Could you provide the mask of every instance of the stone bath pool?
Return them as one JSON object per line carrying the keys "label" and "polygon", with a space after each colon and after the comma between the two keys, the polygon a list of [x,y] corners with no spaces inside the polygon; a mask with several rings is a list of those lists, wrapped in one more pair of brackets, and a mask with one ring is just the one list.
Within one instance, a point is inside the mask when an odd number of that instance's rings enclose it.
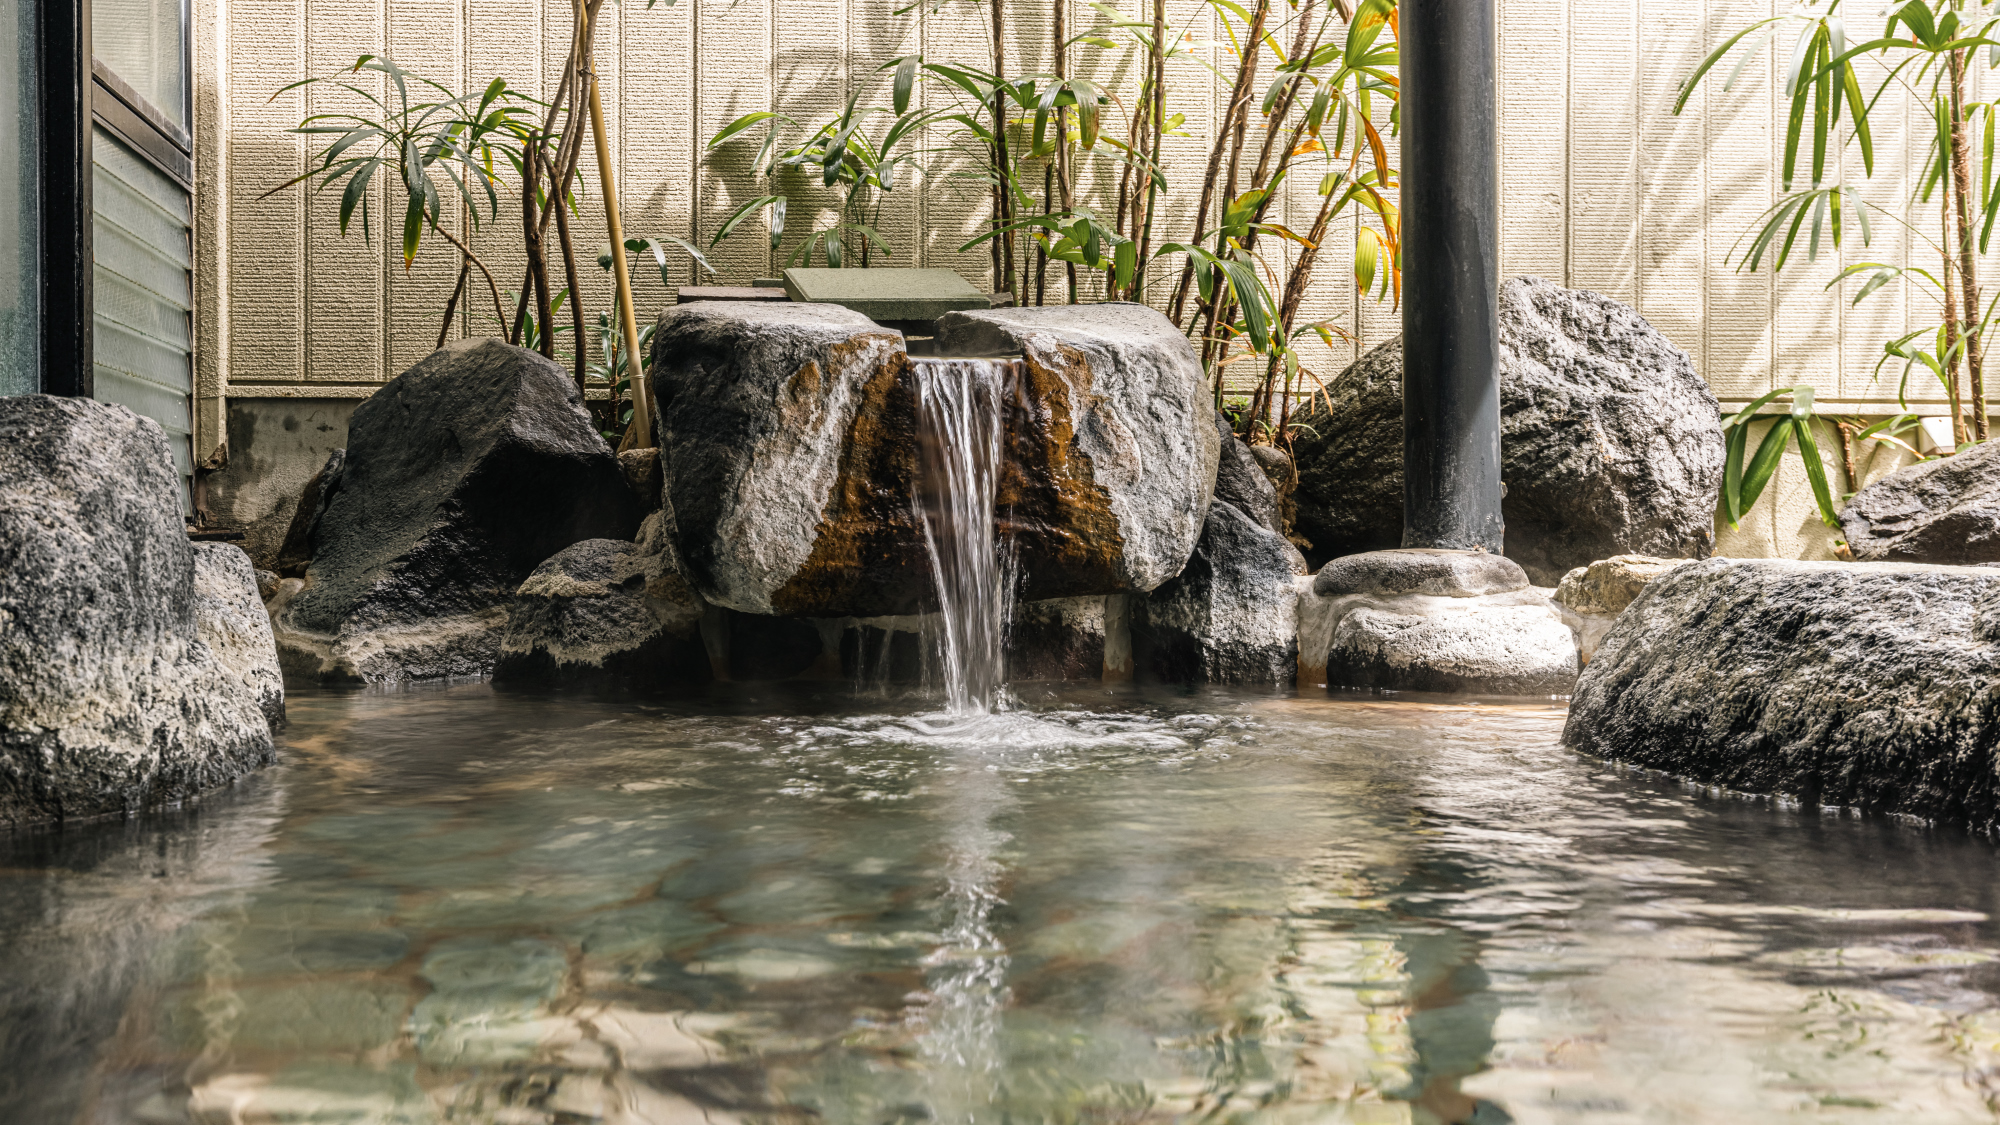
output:
{"label": "stone bath pool", "polygon": [[1484,1122],[1993,1122],[2000,1093],[2000,864],[1987,844],[1940,832],[1694,791],[1565,753],[1559,706],[1036,690],[1009,714],[954,722],[918,699],[726,689],[697,702],[642,706],[511,695],[477,685],[402,692],[295,694],[280,765],[193,810],[0,842],[0,1120],[10,1125],[217,1122],[415,1123]]}

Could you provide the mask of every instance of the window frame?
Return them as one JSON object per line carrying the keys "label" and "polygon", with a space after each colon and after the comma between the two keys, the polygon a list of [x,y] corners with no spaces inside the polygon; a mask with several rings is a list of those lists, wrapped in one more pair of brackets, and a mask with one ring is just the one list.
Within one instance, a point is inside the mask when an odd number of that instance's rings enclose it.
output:
{"label": "window frame", "polygon": [[[35,0],[41,72],[39,116],[42,143],[40,280],[41,298],[41,391],[51,394],[87,398],[95,395],[93,131],[99,126],[123,142],[149,164],[193,194],[196,183],[193,137],[92,54],[91,0]],[[192,124],[193,94],[189,0],[179,0],[178,41],[183,60],[182,115]]]}

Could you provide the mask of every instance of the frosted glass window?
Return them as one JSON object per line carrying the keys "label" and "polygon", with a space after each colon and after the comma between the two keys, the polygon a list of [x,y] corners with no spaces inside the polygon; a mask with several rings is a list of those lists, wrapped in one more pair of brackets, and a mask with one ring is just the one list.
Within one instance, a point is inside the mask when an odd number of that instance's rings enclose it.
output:
{"label": "frosted glass window", "polygon": [[168,119],[187,129],[187,66],[183,38],[183,0],[91,0],[92,53]]}
{"label": "frosted glass window", "polygon": [[161,423],[184,478],[193,471],[190,448],[192,371],[191,326],[191,198],[186,190],[100,128],[94,135],[94,397],[126,406]]}
{"label": "frosted glass window", "polygon": [[13,31],[10,66],[0,71],[0,395],[29,394],[39,390],[40,291],[39,280],[40,215],[38,205],[40,160],[36,89],[39,83],[34,0],[0,0],[0,26]]}

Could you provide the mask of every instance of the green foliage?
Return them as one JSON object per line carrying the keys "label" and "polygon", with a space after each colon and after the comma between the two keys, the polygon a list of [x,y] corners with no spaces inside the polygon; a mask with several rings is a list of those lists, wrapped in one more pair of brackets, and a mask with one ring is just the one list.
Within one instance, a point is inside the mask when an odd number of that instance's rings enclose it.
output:
{"label": "green foliage", "polygon": [[[1782,193],[1734,251],[1739,269],[1779,271],[1800,258],[1816,263],[1823,247],[1838,251],[1854,228],[1866,246],[1872,242],[1871,211],[1906,229],[1937,256],[1939,269],[1872,261],[1841,268],[1827,288],[1861,278],[1853,304],[1884,290],[1900,295],[1899,281],[1937,304],[1938,320],[1884,344],[1876,375],[1893,360],[1903,360],[1897,398],[1906,412],[1909,377],[1919,371],[1934,377],[1953,402],[1956,428],[1983,441],[1986,429],[1982,342],[1994,320],[1994,303],[1981,304],[1975,254],[1985,252],[2000,209],[2000,181],[1994,176],[1996,103],[1967,99],[1967,72],[1984,49],[1988,68],[2000,63],[1999,20],[1986,4],[1954,0],[1907,0],[1870,14],[1884,19],[1880,35],[1851,44],[1844,0],[1810,0],[1779,16],[1757,21],[1726,38],[1682,83],[1673,111],[1681,113],[1697,89],[1733,53],[1725,90],[1741,79],[1767,46],[1779,51],[1788,43],[1782,91],[1788,103],[1781,166]],[[1936,238],[1898,211],[1864,200],[1852,184],[1831,182],[1841,152],[1856,152],[1865,177],[1875,176],[1878,158],[1871,119],[1889,92],[1898,91],[1929,117],[1923,152],[1915,167],[1893,160],[1894,172],[1913,184],[1904,206],[1909,216],[1943,192]],[[1775,459],[1790,439],[1808,453],[1809,427],[1799,424],[1766,440]],[[1872,90],[1864,88],[1856,63],[1865,56],[1882,68]],[[1972,391],[1967,422],[1960,371],[1968,372]],[[1744,484],[1752,500],[1760,487],[1746,468]],[[1898,101],[1886,111],[1901,117],[1905,103]],[[1803,175],[1810,186],[1793,188]]]}
{"label": "green foliage", "polygon": [[[362,55],[351,69],[336,77],[309,77],[281,88],[272,98],[302,87],[330,83],[365,101],[371,111],[312,114],[291,132],[333,139],[309,161],[308,170],[263,194],[267,197],[301,182],[312,182],[315,193],[340,189],[339,224],[344,235],[358,209],[365,241],[372,238],[370,183],[386,168],[400,181],[406,199],[400,243],[406,270],[414,260],[426,231],[451,235],[439,227],[443,197],[438,178],[464,203],[473,225],[478,226],[482,198],[489,219],[499,216],[495,159],[519,166],[515,144],[532,128],[532,111],[543,104],[509,87],[503,78],[494,78],[479,94],[454,95],[447,87],[402,68],[386,55]],[[366,70],[386,75],[392,92],[386,99],[349,79]]]}

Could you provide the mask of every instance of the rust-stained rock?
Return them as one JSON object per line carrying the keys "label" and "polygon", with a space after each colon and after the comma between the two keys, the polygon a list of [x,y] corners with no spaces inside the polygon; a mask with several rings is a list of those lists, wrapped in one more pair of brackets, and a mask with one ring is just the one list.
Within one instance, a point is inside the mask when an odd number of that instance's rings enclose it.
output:
{"label": "rust-stained rock", "polygon": [[915,403],[906,374],[908,359],[902,337],[856,312],[833,305],[718,301],[668,307],[658,319],[651,376],[662,470],[675,544],[700,595],[713,605],[759,615],[860,616],[911,611],[930,586],[921,537],[910,497],[916,464]]}
{"label": "rust-stained rock", "polygon": [[1198,358],[1186,339],[1161,313],[1140,304],[1108,303],[949,313],[936,322],[937,348],[942,355],[974,356],[1019,353],[1022,357],[1019,391],[1006,418],[1007,459],[999,501],[1002,532],[1016,543],[1024,599],[1152,590],[1182,571],[1201,534],[1215,482],[1220,449],[1211,400]]}
{"label": "rust-stained rock", "polygon": [[[915,613],[934,603],[932,575],[914,503],[918,466],[917,402],[910,358],[900,335],[836,305],[706,302],[665,309],[654,337],[653,383],[665,492],[680,556],[704,600],[742,613],[807,617],[872,617]],[[1191,348],[1162,316],[1141,306],[1107,305],[952,314],[939,322],[940,345],[959,354],[1023,353],[1008,371],[998,519],[1020,565],[1020,598],[1039,599],[1150,590],[1180,571],[1200,533],[1216,472],[1218,444],[1204,382]]]}

